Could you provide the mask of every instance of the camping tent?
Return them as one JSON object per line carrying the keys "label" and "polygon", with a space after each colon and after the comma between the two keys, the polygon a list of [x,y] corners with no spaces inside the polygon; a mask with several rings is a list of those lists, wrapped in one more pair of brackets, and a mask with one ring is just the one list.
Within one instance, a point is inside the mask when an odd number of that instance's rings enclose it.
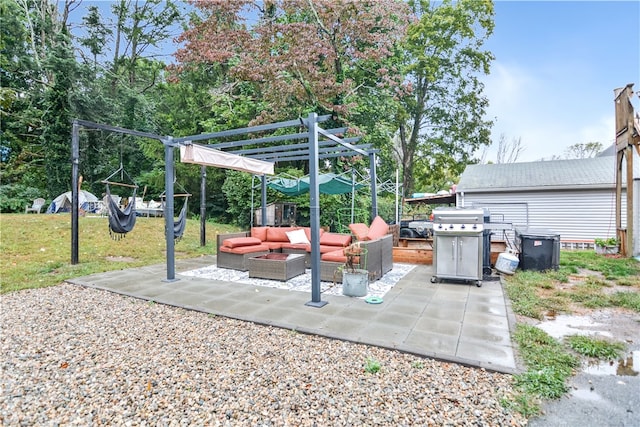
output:
{"label": "camping tent", "polygon": [[[72,192],[71,191],[58,195],[49,206],[46,213],[50,213],[71,212],[72,208]],[[82,189],[78,194],[79,200],[78,202],[81,209],[88,212],[93,212],[99,205],[99,200],[96,196],[89,192]]]}

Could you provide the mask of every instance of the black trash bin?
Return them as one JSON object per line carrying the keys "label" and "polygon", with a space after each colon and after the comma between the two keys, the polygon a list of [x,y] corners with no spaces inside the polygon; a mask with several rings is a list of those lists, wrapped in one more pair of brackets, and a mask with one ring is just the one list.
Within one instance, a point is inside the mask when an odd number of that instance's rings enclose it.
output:
{"label": "black trash bin", "polygon": [[[488,227],[483,230],[483,278],[486,279],[492,274],[491,261],[490,257],[491,255],[491,231]],[[483,219],[485,224],[490,223],[490,211],[484,207],[484,212]]]}
{"label": "black trash bin", "polygon": [[533,229],[528,227],[521,229],[516,228],[515,233],[516,239],[516,243],[519,253],[519,268],[523,270],[532,270],[543,271],[552,269],[557,270],[559,266],[560,246],[560,235],[550,230],[544,229]]}

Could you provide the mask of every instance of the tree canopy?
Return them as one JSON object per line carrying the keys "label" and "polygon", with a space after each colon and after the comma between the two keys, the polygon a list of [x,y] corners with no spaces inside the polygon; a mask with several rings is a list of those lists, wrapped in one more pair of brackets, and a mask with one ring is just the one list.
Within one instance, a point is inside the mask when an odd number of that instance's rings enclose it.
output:
{"label": "tree canopy", "polygon": [[[489,143],[491,121],[485,118],[487,102],[479,76],[488,73],[493,56],[482,48],[493,29],[493,5],[491,1],[345,0],[228,0],[193,1],[188,9],[168,0],[119,0],[108,5],[91,4],[75,23],[69,19],[82,3],[75,0],[62,2],[0,0],[2,14],[0,70],[0,105],[2,109],[0,210],[16,210],[16,200],[45,195],[50,199],[70,187],[69,161],[71,121],[74,117],[159,134],[183,136],[305,116],[310,112],[334,115],[328,126],[344,126],[380,150],[378,173],[381,180],[394,179],[396,167],[401,169],[404,192],[440,190],[455,181],[478,148]],[[81,133],[81,173],[89,190],[100,194],[100,180],[122,164],[152,197],[163,190],[164,161],[161,144],[141,138],[123,137],[99,131]],[[238,212],[247,213],[246,206],[230,210],[230,203],[248,203],[220,190],[245,181],[218,169],[208,174],[208,213],[223,221],[238,221]],[[366,175],[367,162],[362,159],[336,159],[326,166],[337,173],[353,166]],[[179,178],[197,193],[199,169],[177,164]],[[158,46],[166,46],[176,37],[175,63],[157,55]],[[304,173],[304,162],[291,162],[277,167]]]}

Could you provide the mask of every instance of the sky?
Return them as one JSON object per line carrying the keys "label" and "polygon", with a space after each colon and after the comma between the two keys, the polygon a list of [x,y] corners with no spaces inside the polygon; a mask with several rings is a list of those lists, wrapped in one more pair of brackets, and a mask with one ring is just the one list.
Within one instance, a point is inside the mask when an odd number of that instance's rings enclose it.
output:
{"label": "sky", "polygon": [[[518,158],[518,162],[536,161],[554,156],[564,157],[568,146],[598,141],[606,148],[615,141],[614,115],[614,89],[634,83],[634,89],[640,96],[640,1],[499,1],[495,1],[495,31],[485,46],[495,57],[490,76],[482,79],[489,102],[488,117],[496,121],[492,133],[493,146],[487,152],[486,161],[496,161],[495,149],[501,134],[509,142],[519,138],[524,149]],[[634,102],[635,111],[640,111],[637,95]]]}

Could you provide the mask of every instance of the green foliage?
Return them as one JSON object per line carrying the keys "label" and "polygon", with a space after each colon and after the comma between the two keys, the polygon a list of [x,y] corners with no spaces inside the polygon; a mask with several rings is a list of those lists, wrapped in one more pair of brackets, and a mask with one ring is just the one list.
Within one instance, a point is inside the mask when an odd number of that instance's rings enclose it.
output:
{"label": "green foliage", "polygon": [[540,406],[536,403],[539,399],[535,398],[530,395],[522,393],[523,394],[518,394],[510,398],[501,398],[501,406],[505,408],[510,411],[519,413],[525,417],[529,418],[536,415],[540,413]]}
{"label": "green foliage", "polygon": [[491,121],[484,118],[488,102],[483,93],[483,85],[478,76],[488,74],[493,55],[483,49],[484,43],[493,32],[494,20],[493,2],[471,0],[434,2],[424,1],[410,1],[410,6],[418,19],[410,24],[403,46],[404,81],[408,82],[400,100],[395,117],[402,149],[400,158],[403,169],[403,187],[405,194],[409,194],[419,187],[421,191],[438,190],[446,188],[455,181],[466,165],[473,162],[473,152],[483,145],[489,144]]}
{"label": "green foliage", "polygon": [[72,109],[70,102],[70,94],[73,90],[77,74],[77,66],[71,45],[67,35],[63,32],[57,37],[57,43],[51,53],[47,58],[46,67],[51,73],[53,77],[53,85],[46,90],[45,97],[43,123],[43,129],[41,137],[41,144],[43,149],[48,193],[51,197],[69,190],[71,181],[70,144]]}
{"label": "green foliage", "polygon": [[566,379],[573,373],[573,369],[579,366],[579,360],[564,350],[562,344],[535,326],[518,323],[514,336],[526,365],[527,371],[522,374],[516,375],[516,384],[523,394],[535,398],[557,398],[563,395],[567,390]]}
{"label": "green foliage", "polygon": [[515,380],[516,386],[522,389],[527,394],[531,394],[544,399],[554,399],[559,398],[567,392],[568,388],[565,383],[567,376],[557,370],[550,367],[546,367],[536,370],[529,370],[522,374],[516,375]]}
{"label": "green foliage", "polygon": [[616,342],[611,342],[586,336],[578,335],[574,335],[566,338],[571,349],[584,356],[594,358],[610,360],[618,358],[620,354],[626,347],[624,343]]}
{"label": "green foliage", "polygon": [[593,251],[562,251],[560,259],[560,266],[564,268],[567,267],[579,268],[602,272],[606,279],[613,280],[630,276],[636,276],[640,274],[640,263],[636,260],[632,258],[613,258],[600,256]]}
{"label": "green foliage", "polygon": [[395,195],[393,196],[388,196],[378,197],[378,213],[387,223],[391,223],[395,221],[395,211],[396,207],[395,204]]}
{"label": "green foliage", "polygon": [[[636,289],[626,292],[607,293],[612,283],[597,276],[588,276],[571,286],[557,286],[571,281],[570,276],[582,269],[604,272],[619,281],[624,280],[631,287],[640,287],[640,281],[634,280],[637,276],[640,264],[632,259],[600,257],[592,251],[561,251],[559,271],[538,272],[534,271],[518,271],[513,275],[505,278],[506,290],[515,313],[541,320],[548,311],[559,312],[567,311],[571,303],[589,307],[624,307],[640,312],[640,292]],[[566,392],[565,380],[578,365],[579,360],[560,343],[538,328],[522,323],[517,326],[513,337],[519,347],[520,353],[527,367],[527,372],[516,376],[516,384],[521,394],[505,401],[503,405],[527,416],[535,415],[539,410],[536,402],[541,399],[558,398]],[[572,337],[567,340],[567,346],[579,353],[591,357],[613,358],[623,347],[617,343],[609,343],[583,337]]]}
{"label": "green foliage", "polygon": [[227,177],[222,187],[222,191],[225,195],[226,200],[228,204],[226,212],[230,215],[233,224],[246,229],[251,223],[252,212],[251,211],[251,203],[254,202],[254,209],[261,205],[259,201],[254,200],[255,195],[252,195],[252,178],[250,174],[229,170],[227,173]]}
{"label": "green foliage", "polygon": [[376,360],[372,358],[368,358],[365,362],[365,371],[371,374],[374,374],[380,371],[381,367],[380,363]]}
{"label": "green foliage", "polygon": [[538,319],[542,319],[545,312],[549,310],[561,311],[566,305],[563,300],[544,298],[538,295],[538,289],[549,289],[553,287],[553,280],[547,275],[555,273],[545,273],[528,270],[525,271],[519,271],[514,275],[505,279],[506,291],[512,303],[512,307],[515,313],[529,317]]}
{"label": "green foliage", "polygon": [[[612,294],[605,292],[605,288],[610,288],[613,284],[591,275],[574,286],[554,291],[558,283],[568,283],[570,274],[574,274],[580,269],[587,269],[598,272],[602,272],[606,279],[624,283],[628,286],[640,288],[640,280],[637,280],[640,264],[632,258],[613,258],[598,256],[592,251],[562,251],[560,255],[560,269],[556,271],[541,272],[533,271],[518,271],[513,275],[505,278],[506,292],[511,300],[514,312],[531,318],[542,319],[544,314],[548,311],[562,312],[567,310],[571,302],[590,308],[611,307],[624,307],[640,312],[640,292],[616,292]],[[553,291],[551,295],[543,293],[543,289]]]}
{"label": "green foliage", "polygon": [[595,238],[594,241],[595,245],[600,246],[617,246],[618,242],[617,238],[613,237],[609,237],[611,238]]}
{"label": "green foliage", "polygon": [[[8,185],[0,185],[0,212],[6,213],[15,212],[24,212],[25,205],[31,206],[34,199],[42,197],[42,193],[40,189],[32,187],[28,187],[20,184],[10,184]],[[43,212],[47,208],[43,207]]]}
{"label": "green foliage", "polygon": [[592,308],[600,308],[609,306],[609,300],[602,290],[604,284],[600,281],[591,279],[577,285],[576,285],[572,291],[568,293],[568,296],[572,301],[582,303],[585,307]]}
{"label": "green foliage", "polygon": [[636,312],[640,313],[640,292],[616,292],[609,296],[609,300],[612,305],[618,307],[627,308],[635,311]]}

